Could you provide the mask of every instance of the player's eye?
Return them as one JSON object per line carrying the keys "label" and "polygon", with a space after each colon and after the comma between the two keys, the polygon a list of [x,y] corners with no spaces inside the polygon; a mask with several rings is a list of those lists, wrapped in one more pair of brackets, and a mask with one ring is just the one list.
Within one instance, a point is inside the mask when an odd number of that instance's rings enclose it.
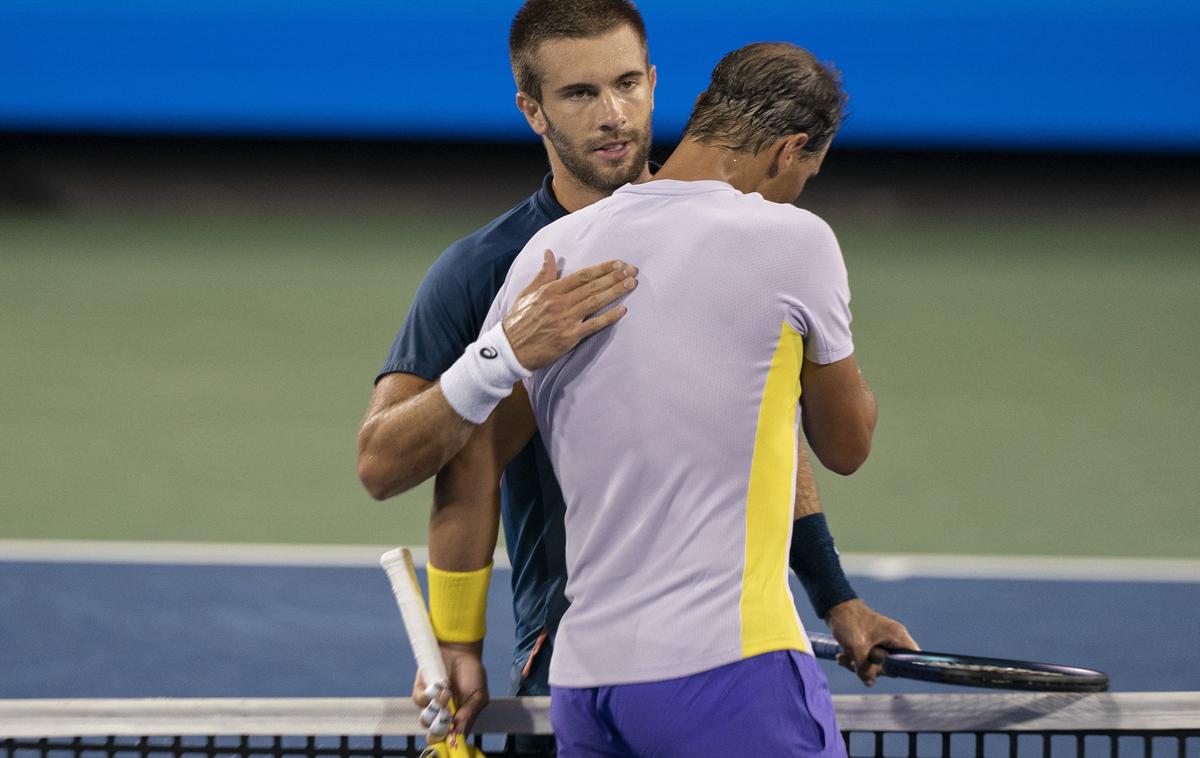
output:
{"label": "player's eye", "polygon": [[638,84],[637,80],[630,79],[622,82],[620,86],[625,90],[630,90],[636,87]]}

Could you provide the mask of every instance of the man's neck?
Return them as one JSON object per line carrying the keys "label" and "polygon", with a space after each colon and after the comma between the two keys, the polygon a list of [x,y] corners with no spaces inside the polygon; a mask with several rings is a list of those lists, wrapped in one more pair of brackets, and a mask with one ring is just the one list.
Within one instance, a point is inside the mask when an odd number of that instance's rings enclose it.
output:
{"label": "man's neck", "polygon": [[554,170],[551,185],[556,199],[568,213],[572,213],[590,205],[604,198],[608,195],[601,191],[585,186],[564,170]]}
{"label": "man's neck", "polygon": [[[568,213],[572,213],[603,199],[611,194],[585,185],[576,179],[553,155],[551,161],[553,178],[551,184],[556,200]],[[639,183],[649,180],[652,176],[647,164],[634,183]]]}
{"label": "man's neck", "polygon": [[763,157],[746,152],[734,151],[721,147],[709,145],[685,138],[655,175],[654,179],[670,179],[682,181],[716,180],[725,182],[744,193],[756,192],[765,176]]}

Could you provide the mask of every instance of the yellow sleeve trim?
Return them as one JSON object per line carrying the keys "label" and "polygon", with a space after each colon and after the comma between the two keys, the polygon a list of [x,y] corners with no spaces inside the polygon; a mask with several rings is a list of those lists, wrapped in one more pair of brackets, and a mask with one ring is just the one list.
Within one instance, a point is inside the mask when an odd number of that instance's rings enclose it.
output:
{"label": "yellow sleeve trim", "polygon": [[488,588],[492,571],[492,563],[480,569],[467,572],[454,572],[441,570],[427,563],[427,574],[429,586],[430,614],[435,635],[441,642],[476,642],[483,639],[486,633],[486,612]]}

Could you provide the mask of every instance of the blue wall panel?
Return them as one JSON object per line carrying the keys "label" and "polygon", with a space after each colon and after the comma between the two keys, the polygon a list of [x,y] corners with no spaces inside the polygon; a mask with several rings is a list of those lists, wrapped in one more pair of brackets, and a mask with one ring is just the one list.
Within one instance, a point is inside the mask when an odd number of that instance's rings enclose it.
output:
{"label": "blue wall panel", "polygon": [[[515,2],[452,0],[435,3],[371,0],[6,0],[0,4],[0,129],[411,137],[528,138],[527,129],[512,105],[514,91],[507,63],[506,32]],[[973,3],[930,0],[915,3],[647,1],[640,3],[650,31],[652,60],[659,66],[656,129],[664,141],[675,139],[712,66],[724,52],[754,40],[788,40],[804,45],[843,70],[853,115],[843,131],[842,144],[866,145],[1200,150],[1200,3],[1158,0],[1139,3],[981,0]]]}

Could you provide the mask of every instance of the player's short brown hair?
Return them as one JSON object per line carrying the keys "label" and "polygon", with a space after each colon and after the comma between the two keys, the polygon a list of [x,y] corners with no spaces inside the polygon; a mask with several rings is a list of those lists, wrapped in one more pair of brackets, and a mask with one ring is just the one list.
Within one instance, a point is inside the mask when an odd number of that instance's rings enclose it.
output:
{"label": "player's short brown hair", "polygon": [[646,44],[645,25],[637,8],[627,0],[527,0],[516,14],[510,27],[509,46],[513,76],[519,90],[540,101],[541,97],[541,79],[535,60],[538,47],[548,40],[564,38],[576,39],[598,36],[628,25],[636,32],[645,48]]}
{"label": "player's short brown hair", "polygon": [[825,148],[836,134],[843,118],[847,99],[837,70],[817,60],[811,53],[792,43],[753,43],[726,55],[713,70],[711,83],[699,99],[685,128],[684,137],[738,151],[756,153],[783,136],[800,133],[809,135],[804,151],[815,154]]}

